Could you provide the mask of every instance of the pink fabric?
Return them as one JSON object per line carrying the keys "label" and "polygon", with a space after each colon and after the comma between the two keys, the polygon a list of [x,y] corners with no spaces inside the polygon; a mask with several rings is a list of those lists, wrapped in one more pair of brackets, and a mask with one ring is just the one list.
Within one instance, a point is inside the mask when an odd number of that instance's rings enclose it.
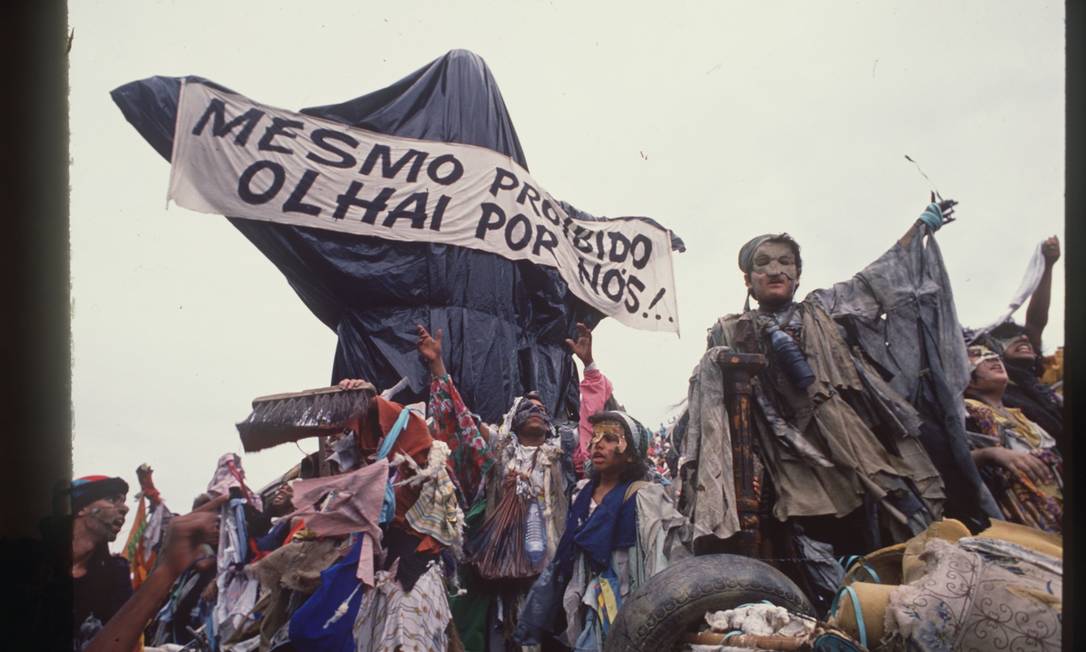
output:
{"label": "pink fabric", "polygon": [[239,487],[248,501],[257,509],[262,511],[263,507],[260,497],[252,492],[244,482],[245,473],[241,466],[241,459],[236,453],[227,453],[220,456],[212,479],[209,483],[206,493],[213,498],[222,495],[228,494],[231,487]]}
{"label": "pink fabric", "polygon": [[[305,520],[306,528],[321,536],[336,536],[358,532],[364,532],[357,574],[358,579],[368,586],[374,586],[374,542],[380,540],[379,520],[387,483],[389,466],[387,460],[381,459],[353,472],[341,475],[302,480],[293,484],[293,504],[304,506],[291,514],[288,518],[299,517]],[[337,492],[323,511],[317,511],[314,505],[325,494],[333,490]]]}
{"label": "pink fabric", "polygon": [[592,427],[588,420],[590,416],[602,410],[613,392],[612,383],[597,368],[585,370],[580,386],[579,441],[578,449],[574,452],[573,464],[579,475],[583,475],[583,469],[588,457],[588,446],[592,436]]}

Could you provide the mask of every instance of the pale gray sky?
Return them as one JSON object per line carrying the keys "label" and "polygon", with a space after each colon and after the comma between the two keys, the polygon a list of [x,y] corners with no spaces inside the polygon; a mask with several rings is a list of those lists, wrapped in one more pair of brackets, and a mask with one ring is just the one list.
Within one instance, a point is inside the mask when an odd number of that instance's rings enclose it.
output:
{"label": "pale gray sky", "polygon": [[[683,236],[689,250],[674,259],[683,337],[633,330],[606,319],[596,331],[596,357],[627,408],[650,425],[685,395],[687,377],[704,347],[704,331],[719,315],[740,309],[745,294],[735,261],[738,246],[757,233],[787,230],[804,246],[802,292],[849,277],[888,248],[926,205],[928,186],[903,155],[915,157],[944,196],[959,199],[958,221],[938,233],[964,324],[977,326],[995,317],[1012,296],[1036,242],[1063,231],[1064,119],[1064,24],[1062,3],[926,2],[505,2],[321,3],[81,0],[71,3],[71,216],[74,472],[124,475],[134,486],[136,465],[150,462],[168,506],[182,512],[205,487],[220,453],[242,450],[233,424],[245,417],[253,396],[326,385],[335,346],[335,335],[310,314],[271,263],[223,219],[165,205],[169,167],[123,118],[108,95],[118,85],[152,75],[202,75],[266,104],[291,109],[338,102],[384,87],[453,48],[471,49],[485,58],[499,84],[535,178],[552,194],[598,216],[649,215]],[[260,486],[298,460],[299,448],[287,445],[243,457],[252,484]],[[1046,350],[1063,343],[1063,261],[1058,263]]]}

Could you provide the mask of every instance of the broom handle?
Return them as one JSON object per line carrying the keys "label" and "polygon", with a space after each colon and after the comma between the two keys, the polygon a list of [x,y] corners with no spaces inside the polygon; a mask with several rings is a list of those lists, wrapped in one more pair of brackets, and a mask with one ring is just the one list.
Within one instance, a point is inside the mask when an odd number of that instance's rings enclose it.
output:
{"label": "broom handle", "polygon": [[269,395],[255,398],[252,402],[254,407],[259,403],[296,398],[302,398],[341,392],[360,391],[366,391],[375,394],[376,390],[375,386],[367,382],[365,385],[354,389],[346,390],[336,386],[324,387],[306,390],[298,392]]}

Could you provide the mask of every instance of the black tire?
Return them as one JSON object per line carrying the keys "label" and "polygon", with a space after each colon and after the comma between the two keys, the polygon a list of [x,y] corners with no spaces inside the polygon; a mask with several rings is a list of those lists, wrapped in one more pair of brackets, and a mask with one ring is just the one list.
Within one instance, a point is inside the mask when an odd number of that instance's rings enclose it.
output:
{"label": "black tire", "polygon": [[686,632],[699,623],[703,624],[706,612],[733,608],[742,604],[767,600],[778,606],[807,615],[814,615],[814,610],[800,589],[781,572],[765,563],[748,557],[726,554],[715,554],[680,560],[654,576],[625,599],[608,635],[605,648],[606,652],[671,652]]}

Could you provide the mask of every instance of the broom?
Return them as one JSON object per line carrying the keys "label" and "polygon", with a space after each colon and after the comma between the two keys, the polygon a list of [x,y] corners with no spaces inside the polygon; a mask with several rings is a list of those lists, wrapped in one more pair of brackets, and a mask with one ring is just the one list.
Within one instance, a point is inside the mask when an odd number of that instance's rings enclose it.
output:
{"label": "broom", "polygon": [[359,388],[348,390],[335,386],[259,397],[252,400],[252,411],[246,419],[236,424],[245,452],[253,452],[312,436],[326,435],[343,425],[353,416],[366,411],[376,394],[376,388],[368,383]]}

